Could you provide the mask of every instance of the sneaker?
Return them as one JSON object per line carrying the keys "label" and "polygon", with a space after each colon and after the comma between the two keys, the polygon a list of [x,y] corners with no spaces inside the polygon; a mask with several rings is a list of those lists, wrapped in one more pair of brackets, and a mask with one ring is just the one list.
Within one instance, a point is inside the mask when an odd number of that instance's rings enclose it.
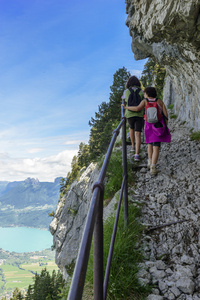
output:
{"label": "sneaker", "polygon": [[140,156],[136,154],[134,156],[134,161],[140,161]]}
{"label": "sneaker", "polygon": [[156,175],[158,173],[158,169],[157,171],[156,166],[150,166],[150,174],[152,175]]}
{"label": "sneaker", "polygon": [[134,148],[131,148],[130,152],[134,152],[135,151]]}

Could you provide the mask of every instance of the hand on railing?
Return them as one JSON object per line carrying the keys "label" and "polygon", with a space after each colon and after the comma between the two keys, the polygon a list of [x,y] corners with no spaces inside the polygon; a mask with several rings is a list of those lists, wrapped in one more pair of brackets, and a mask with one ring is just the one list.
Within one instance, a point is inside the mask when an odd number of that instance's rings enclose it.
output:
{"label": "hand on railing", "polygon": [[122,100],[121,109],[121,113],[122,119],[124,117],[125,107],[125,102],[123,98]]}

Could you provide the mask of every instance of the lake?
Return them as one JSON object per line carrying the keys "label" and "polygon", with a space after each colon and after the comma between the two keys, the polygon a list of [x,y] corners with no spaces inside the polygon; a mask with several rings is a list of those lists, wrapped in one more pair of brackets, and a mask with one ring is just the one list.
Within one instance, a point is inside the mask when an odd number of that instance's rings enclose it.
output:
{"label": "lake", "polygon": [[44,249],[50,248],[53,244],[53,237],[49,231],[45,230],[41,230],[36,228],[18,227],[10,227],[6,228],[0,227],[0,248],[1,248],[10,252],[14,251],[20,253],[25,252],[29,252],[40,251]]}

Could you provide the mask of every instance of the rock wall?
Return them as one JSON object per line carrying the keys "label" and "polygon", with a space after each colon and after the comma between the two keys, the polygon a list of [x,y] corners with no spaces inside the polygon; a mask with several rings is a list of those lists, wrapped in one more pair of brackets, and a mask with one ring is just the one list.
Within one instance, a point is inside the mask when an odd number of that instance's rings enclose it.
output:
{"label": "rock wall", "polygon": [[78,253],[79,245],[81,241],[82,235],[87,214],[92,194],[92,188],[93,184],[98,180],[99,172],[95,164],[91,163],[89,167],[83,172],[79,180],[72,183],[69,190],[65,196],[60,201],[57,207],[54,218],[50,225],[50,231],[53,236],[53,246],[56,250],[55,261],[58,266],[62,272],[65,279],[67,279],[70,274],[72,270]]}
{"label": "rock wall", "polygon": [[126,24],[129,28],[129,32],[132,38],[132,50],[137,61],[149,57],[153,57],[162,65],[166,68],[166,75],[164,91],[164,99],[165,105],[174,104],[174,112],[178,115],[178,119],[185,120],[196,130],[200,130],[200,47],[200,0],[178,0],[174,1],[168,0],[126,0],[127,19]]}
{"label": "rock wall", "polygon": [[[88,168],[82,171],[82,174],[78,181],[74,181],[70,187],[66,195],[62,198],[58,204],[53,221],[51,223],[49,228],[51,233],[53,236],[53,247],[56,251],[55,256],[55,261],[64,276],[65,280],[67,280],[69,275],[72,275],[72,271],[74,267],[76,260],[79,248],[90,203],[92,196],[92,191],[94,183],[98,180],[99,174],[99,170],[95,163],[91,163]],[[119,193],[118,191],[110,202],[104,209],[103,217],[105,221],[115,210],[115,206],[119,197]]]}

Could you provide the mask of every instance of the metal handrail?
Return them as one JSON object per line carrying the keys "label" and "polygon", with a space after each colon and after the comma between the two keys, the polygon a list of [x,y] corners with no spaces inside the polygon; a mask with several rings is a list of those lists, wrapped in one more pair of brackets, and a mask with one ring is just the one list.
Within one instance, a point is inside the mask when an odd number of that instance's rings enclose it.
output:
{"label": "metal handrail", "polygon": [[[93,193],[89,209],[83,234],[77,258],[70,289],[68,296],[68,300],[80,300],[82,297],[90,252],[92,239],[94,232],[94,271],[93,276],[94,300],[105,300],[107,293],[110,270],[111,262],[113,254],[114,245],[122,199],[124,194],[124,215],[125,225],[128,225],[128,186],[127,163],[126,133],[126,119],[124,116],[124,110],[121,108],[122,119],[117,128],[113,131],[113,135],[105,157],[104,161],[98,180],[93,187]],[[111,242],[104,279],[103,268],[103,208],[104,186],[104,181],[107,169],[114,146],[116,139],[119,134],[121,127],[122,129],[122,147],[123,169],[123,178],[116,216]]]}

